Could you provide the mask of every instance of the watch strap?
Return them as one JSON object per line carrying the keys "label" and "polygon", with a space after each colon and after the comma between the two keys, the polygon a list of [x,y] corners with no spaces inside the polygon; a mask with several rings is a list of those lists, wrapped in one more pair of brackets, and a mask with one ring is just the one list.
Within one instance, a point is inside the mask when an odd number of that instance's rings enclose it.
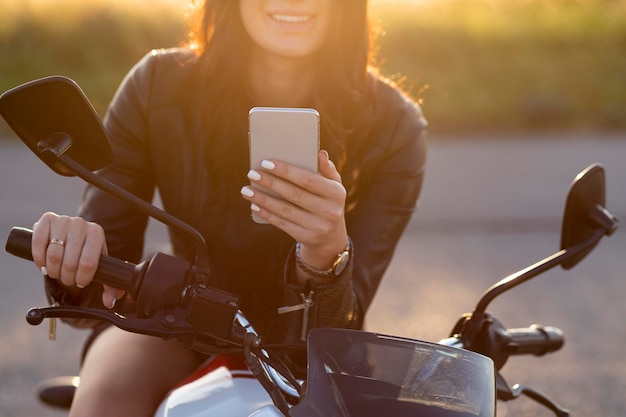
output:
{"label": "watch strap", "polygon": [[295,258],[297,266],[303,271],[315,277],[322,278],[330,278],[336,276],[336,267],[348,261],[351,253],[351,239],[348,237],[344,250],[340,252],[334,260],[330,268],[322,270],[314,268],[303,261],[300,254],[301,246],[301,242],[296,242],[295,253]]}

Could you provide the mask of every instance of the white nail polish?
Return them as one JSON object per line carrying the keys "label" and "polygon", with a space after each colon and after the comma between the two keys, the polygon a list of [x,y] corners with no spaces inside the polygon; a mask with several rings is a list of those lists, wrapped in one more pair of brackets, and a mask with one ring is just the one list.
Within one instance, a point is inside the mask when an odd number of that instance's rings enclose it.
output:
{"label": "white nail polish", "polygon": [[251,187],[245,186],[241,189],[241,194],[246,197],[252,197],[254,196],[254,192]]}
{"label": "white nail polish", "polygon": [[259,212],[260,212],[260,207],[257,205],[253,203],[252,203],[250,207],[252,211]]}
{"label": "white nail polish", "polygon": [[46,267],[44,266],[42,266],[41,269],[42,274],[46,276],[48,275],[48,272]]}
{"label": "white nail polish", "polygon": [[114,299],[112,300],[110,309],[113,309],[115,307],[117,299],[116,298],[112,298]]}
{"label": "white nail polish", "polygon": [[247,175],[247,176],[250,180],[257,181],[261,179],[261,177],[260,173],[254,170],[250,170]]}
{"label": "white nail polish", "polygon": [[79,285],[81,284],[76,283],[76,287],[80,289],[84,289],[86,287],[83,285]]}
{"label": "white nail polish", "polygon": [[275,164],[271,161],[267,160],[263,160],[261,164],[261,166],[265,169],[269,170],[273,170],[275,168]]}

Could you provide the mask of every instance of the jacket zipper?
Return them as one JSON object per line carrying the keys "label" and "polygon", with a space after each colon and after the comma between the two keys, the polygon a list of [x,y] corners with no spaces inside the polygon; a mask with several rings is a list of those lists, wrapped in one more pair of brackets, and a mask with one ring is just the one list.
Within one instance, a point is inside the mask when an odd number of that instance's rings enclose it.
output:
{"label": "jacket zipper", "polygon": [[308,333],[310,308],[314,305],[313,299],[314,291],[310,291],[307,296],[305,293],[301,293],[300,296],[303,302],[297,305],[280,307],[278,310],[278,314],[283,314],[303,310],[303,316],[302,323],[300,340],[304,342]]}

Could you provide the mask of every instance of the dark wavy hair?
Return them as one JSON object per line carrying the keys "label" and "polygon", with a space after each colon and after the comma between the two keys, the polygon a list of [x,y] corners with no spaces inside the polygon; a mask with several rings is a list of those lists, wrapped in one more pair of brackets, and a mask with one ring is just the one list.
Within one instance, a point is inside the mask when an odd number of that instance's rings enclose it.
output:
{"label": "dark wavy hair", "polygon": [[[202,78],[206,83],[202,89],[203,101],[207,106],[206,128],[209,141],[207,155],[209,166],[213,169],[226,159],[232,163],[233,153],[247,157],[247,152],[234,152],[233,131],[239,128],[241,135],[247,136],[247,114],[251,103],[245,72],[247,62],[252,43],[241,21],[238,0],[205,0],[203,5],[197,8],[193,17],[188,43],[195,48],[201,64]],[[328,151],[341,172],[346,162],[346,138],[354,127],[371,79],[368,74],[374,67],[374,42],[375,32],[370,25],[367,14],[367,0],[333,0],[329,35],[321,48],[319,58],[315,61],[318,66],[313,96],[307,106],[317,109],[321,116],[321,146]]]}

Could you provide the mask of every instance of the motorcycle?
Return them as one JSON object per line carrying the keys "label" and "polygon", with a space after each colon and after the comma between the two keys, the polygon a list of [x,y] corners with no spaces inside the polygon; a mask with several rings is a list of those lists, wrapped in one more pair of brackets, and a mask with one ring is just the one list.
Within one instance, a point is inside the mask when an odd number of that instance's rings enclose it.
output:
{"label": "motorcycle", "polygon": [[[83,318],[104,321],[127,331],[181,341],[186,347],[212,355],[207,363],[173,389],[162,402],[155,417],[225,416],[280,417],[412,415],[461,417],[466,416],[493,417],[496,412],[496,400],[509,401],[524,395],[547,407],[557,416],[569,416],[569,412],[543,393],[521,384],[509,385],[500,372],[511,355],[542,355],[559,350],[565,341],[561,330],[550,326],[532,325],[525,328],[506,328],[487,308],[496,297],[559,265],[565,269],[572,269],[605,237],[617,231],[619,220],[605,208],[605,173],[602,164],[592,164],[575,177],[567,196],[562,223],[560,250],[528,267],[502,279],[487,289],[471,313],[464,314],[453,327],[449,337],[436,343],[356,330],[320,328],[310,330],[305,347],[266,344],[239,308],[239,296],[208,285],[210,274],[206,243],[200,233],[185,223],[98,176],[92,172],[110,163],[112,153],[100,119],[78,85],[66,77],[48,77],[15,87],[0,96],[0,114],[28,147],[55,172],[64,176],[75,176],[119,198],[157,220],[189,237],[196,247],[195,259],[191,262],[159,252],[142,263],[134,264],[106,256],[101,257],[95,280],[127,291],[137,303],[136,314],[124,316],[110,311],[81,307],[53,306],[30,309],[26,316],[28,323],[38,326],[44,319]],[[12,254],[31,261],[31,230],[15,226],[7,239],[6,250]],[[51,405],[68,407],[79,380],[76,376],[68,382],[56,383],[46,399]],[[286,349],[305,349],[307,354],[306,380],[297,379],[281,355]]]}

